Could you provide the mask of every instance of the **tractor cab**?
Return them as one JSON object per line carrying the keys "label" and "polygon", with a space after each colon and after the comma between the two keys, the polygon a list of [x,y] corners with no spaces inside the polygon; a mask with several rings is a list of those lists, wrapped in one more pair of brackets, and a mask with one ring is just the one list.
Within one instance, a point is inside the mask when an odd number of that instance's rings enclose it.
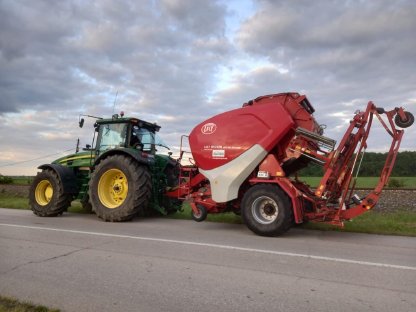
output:
{"label": "tractor cab", "polygon": [[121,148],[128,148],[138,150],[146,154],[155,155],[156,151],[156,145],[163,145],[162,142],[156,133],[161,128],[156,124],[143,121],[136,118],[118,117],[118,115],[114,115],[112,119],[99,119],[95,124],[95,128],[98,133],[95,151],[96,157],[97,157],[109,150]]}

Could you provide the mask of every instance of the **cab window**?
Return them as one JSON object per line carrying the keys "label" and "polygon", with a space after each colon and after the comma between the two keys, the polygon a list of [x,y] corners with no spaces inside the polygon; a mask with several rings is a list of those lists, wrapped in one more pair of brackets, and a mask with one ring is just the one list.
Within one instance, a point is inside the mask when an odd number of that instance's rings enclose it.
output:
{"label": "cab window", "polygon": [[99,151],[103,151],[117,147],[121,147],[125,146],[127,131],[127,124],[123,123],[116,123],[112,124],[108,124],[100,126],[99,134],[100,140],[98,148]]}
{"label": "cab window", "polygon": [[135,136],[143,146],[143,151],[152,152],[154,151],[155,141],[155,134],[149,130],[145,128],[140,128],[137,126],[133,126],[133,136]]}

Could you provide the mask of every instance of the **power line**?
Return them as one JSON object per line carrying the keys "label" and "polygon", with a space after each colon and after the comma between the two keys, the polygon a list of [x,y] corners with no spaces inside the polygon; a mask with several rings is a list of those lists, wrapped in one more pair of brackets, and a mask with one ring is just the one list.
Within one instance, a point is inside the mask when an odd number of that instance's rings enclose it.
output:
{"label": "power line", "polygon": [[1,167],[12,166],[19,165],[20,164],[29,162],[42,159],[56,155],[66,152],[68,152],[72,150],[74,150],[74,148],[70,148],[72,149],[69,149],[59,152],[47,155],[32,159],[28,160],[21,161],[7,164],[1,165],[0,166]]}

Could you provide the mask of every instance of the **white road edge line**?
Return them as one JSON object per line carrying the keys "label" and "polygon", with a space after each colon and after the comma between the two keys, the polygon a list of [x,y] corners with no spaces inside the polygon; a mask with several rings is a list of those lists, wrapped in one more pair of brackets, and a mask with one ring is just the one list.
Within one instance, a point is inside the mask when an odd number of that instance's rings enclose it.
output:
{"label": "white road edge line", "polygon": [[126,235],[84,231],[60,229],[56,228],[40,227],[0,223],[0,226],[6,226],[10,227],[52,231],[70,233],[90,235],[107,237],[126,238],[147,241],[152,241],[177,244],[198,246],[240,251],[260,253],[266,254],[283,256],[304,258],[308,259],[321,260],[344,263],[387,268],[416,271],[416,267],[398,265],[383,263],[371,262],[329,257],[304,254],[260,249],[240,247],[207,243],[201,243],[189,241],[176,240],[156,238]]}

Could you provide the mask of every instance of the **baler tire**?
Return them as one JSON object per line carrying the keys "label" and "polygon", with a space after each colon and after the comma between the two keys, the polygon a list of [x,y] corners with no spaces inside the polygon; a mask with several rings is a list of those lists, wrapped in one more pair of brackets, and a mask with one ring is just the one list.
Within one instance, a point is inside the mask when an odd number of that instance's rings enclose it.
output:
{"label": "baler tire", "polygon": [[104,221],[117,222],[130,220],[137,215],[147,210],[148,208],[152,192],[152,185],[150,171],[145,165],[140,164],[135,160],[129,157],[122,155],[112,155],[102,160],[96,167],[91,177],[89,184],[89,196],[92,208],[96,215]]}
{"label": "baler tire", "polygon": [[293,224],[293,212],[291,203],[288,197],[278,186],[271,184],[258,184],[253,186],[244,194],[241,205],[242,218],[247,227],[256,234],[263,236],[278,236],[288,231]]}
{"label": "baler tire", "polygon": [[41,217],[54,217],[62,214],[70,205],[73,198],[71,194],[65,194],[63,190],[63,185],[57,173],[52,170],[46,169],[41,172],[37,173],[30,187],[29,194],[29,205],[34,214]]}
{"label": "baler tire", "polygon": [[207,211],[205,207],[201,205],[196,205],[196,206],[198,209],[199,213],[197,214],[196,215],[192,209],[191,211],[192,219],[197,222],[201,222],[205,220],[207,217]]}
{"label": "baler tire", "polygon": [[407,111],[404,112],[404,113],[406,116],[406,121],[403,121],[400,116],[400,115],[397,114],[395,117],[395,121],[394,119],[396,125],[401,128],[407,128],[411,126],[414,122],[414,115],[411,113]]}

